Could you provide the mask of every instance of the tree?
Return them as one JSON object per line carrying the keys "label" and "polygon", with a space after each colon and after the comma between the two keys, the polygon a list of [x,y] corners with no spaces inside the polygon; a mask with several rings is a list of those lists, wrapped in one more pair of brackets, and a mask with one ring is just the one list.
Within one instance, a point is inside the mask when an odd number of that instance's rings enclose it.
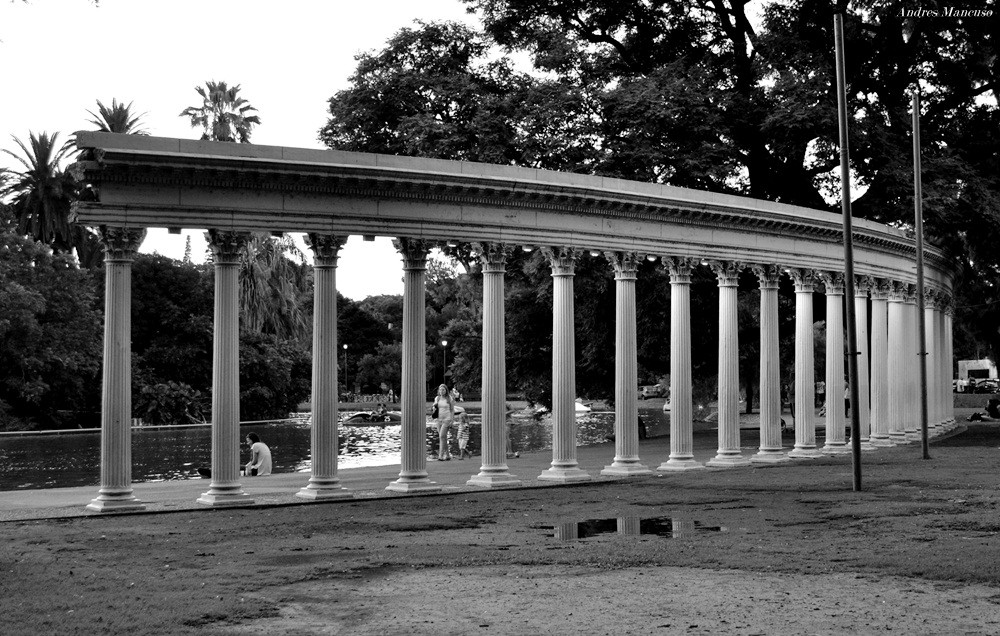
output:
{"label": "tree", "polygon": [[21,151],[20,155],[4,148],[5,153],[15,158],[24,168],[24,172],[16,172],[0,191],[0,197],[12,197],[11,207],[17,220],[17,231],[31,236],[59,252],[69,251],[72,247],[72,233],[68,217],[71,203],[75,195],[76,186],[71,176],[60,169],[59,163],[73,148],[71,144],[57,145],[58,133],[50,135],[44,131],[38,135],[30,131],[28,146],[16,137],[12,137]]}
{"label": "tree", "polygon": [[306,264],[304,255],[287,235],[275,239],[263,234],[255,234],[241,258],[240,293],[242,328],[250,331],[272,334],[279,338],[299,341],[304,345],[310,321],[304,308],[311,292],[311,272]]}
{"label": "tree", "polygon": [[142,127],[141,116],[132,112],[132,102],[126,105],[113,98],[111,108],[107,107],[101,101],[97,99],[98,111],[97,115],[91,111],[87,112],[94,118],[89,122],[97,127],[97,132],[106,132],[124,134],[148,135],[147,131]]}
{"label": "tree", "polygon": [[202,140],[208,140],[248,143],[254,126],[260,124],[260,119],[257,115],[249,114],[257,111],[243,98],[238,96],[240,85],[229,87],[226,82],[207,81],[205,87],[195,87],[196,92],[202,97],[202,105],[189,107],[183,110],[179,116],[189,118],[193,128],[203,128]]}

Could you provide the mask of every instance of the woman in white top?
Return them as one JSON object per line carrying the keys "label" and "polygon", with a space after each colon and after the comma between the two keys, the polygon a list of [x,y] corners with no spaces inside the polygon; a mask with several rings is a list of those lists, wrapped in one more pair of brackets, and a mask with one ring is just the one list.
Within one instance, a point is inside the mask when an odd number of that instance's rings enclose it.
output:
{"label": "woman in white top", "polygon": [[435,399],[434,404],[434,408],[437,413],[437,420],[439,439],[439,447],[437,460],[441,461],[446,461],[452,459],[448,447],[448,430],[453,425],[455,414],[455,409],[452,397],[446,385],[443,384],[438,387],[438,394]]}
{"label": "woman in white top", "polygon": [[251,451],[252,455],[251,460],[246,466],[245,471],[245,476],[261,476],[271,474],[272,468],[272,464],[271,453],[267,445],[260,441],[259,436],[252,432],[247,435],[246,441],[251,447]]}

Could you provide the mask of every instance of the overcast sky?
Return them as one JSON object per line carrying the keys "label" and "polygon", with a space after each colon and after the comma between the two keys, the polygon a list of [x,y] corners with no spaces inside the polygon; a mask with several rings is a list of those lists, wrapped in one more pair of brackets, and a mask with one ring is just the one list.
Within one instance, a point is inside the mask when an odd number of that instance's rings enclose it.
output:
{"label": "overcast sky", "polygon": [[[4,95],[0,102],[1,148],[15,149],[11,134],[27,142],[29,132],[59,132],[61,140],[80,129],[92,129],[87,111],[97,111],[96,99],[109,106],[113,98],[134,104],[151,135],[197,139],[202,132],[177,115],[187,106],[201,104],[193,88],[211,79],[241,85],[240,94],[258,109],[262,124],[253,131],[253,143],[322,149],[316,133],[326,121],[327,99],[348,85],[358,52],[381,49],[390,36],[415,20],[456,20],[476,24],[459,0],[116,0],[101,0],[97,6],[88,0],[0,0],[0,64]],[[387,238],[369,244],[354,235],[343,250],[338,271],[338,289],[347,297],[359,299],[372,294],[402,293],[400,259]],[[205,250],[201,230],[172,236],[163,231],[152,231],[142,250],[182,258],[186,235],[191,234],[196,259]],[[0,167],[16,168],[13,159],[0,152]]]}

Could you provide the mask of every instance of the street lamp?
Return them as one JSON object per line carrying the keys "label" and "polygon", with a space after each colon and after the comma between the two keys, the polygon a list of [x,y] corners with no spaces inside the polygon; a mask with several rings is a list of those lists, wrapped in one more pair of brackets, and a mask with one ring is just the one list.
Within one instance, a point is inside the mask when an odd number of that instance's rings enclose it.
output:
{"label": "street lamp", "polygon": [[344,351],[344,376],[345,392],[349,394],[348,373],[348,344],[344,343],[342,347]]}
{"label": "street lamp", "polygon": [[448,340],[441,340],[441,344],[443,348],[443,363],[442,380],[442,384],[446,384],[447,362],[447,348]]}
{"label": "street lamp", "polygon": [[[921,162],[920,145],[920,100],[918,79],[912,94],[912,127],[914,186],[914,205],[916,245],[917,313],[918,345],[918,359],[920,382],[920,416],[922,451],[922,459],[929,459],[927,385],[927,361],[924,303],[923,227]],[[908,21],[903,28],[904,42],[909,43],[914,34],[915,26],[914,21]]]}

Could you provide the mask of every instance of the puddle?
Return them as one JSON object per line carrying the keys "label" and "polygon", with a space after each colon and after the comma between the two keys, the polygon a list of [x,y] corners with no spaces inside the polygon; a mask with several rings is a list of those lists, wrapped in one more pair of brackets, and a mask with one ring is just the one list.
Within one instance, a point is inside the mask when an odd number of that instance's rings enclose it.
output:
{"label": "puddle", "polygon": [[650,535],[669,538],[679,538],[692,537],[699,533],[710,532],[729,532],[726,526],[707,526],[698,521],[681,517],[667,517],[641,518],[637,516],[627,516],[614,518],[594,519],[543,526],[535,526],[535,528],[552,531],[551,537],[564,541],[580,540],[604,534],[617,534],[629,536]]}

